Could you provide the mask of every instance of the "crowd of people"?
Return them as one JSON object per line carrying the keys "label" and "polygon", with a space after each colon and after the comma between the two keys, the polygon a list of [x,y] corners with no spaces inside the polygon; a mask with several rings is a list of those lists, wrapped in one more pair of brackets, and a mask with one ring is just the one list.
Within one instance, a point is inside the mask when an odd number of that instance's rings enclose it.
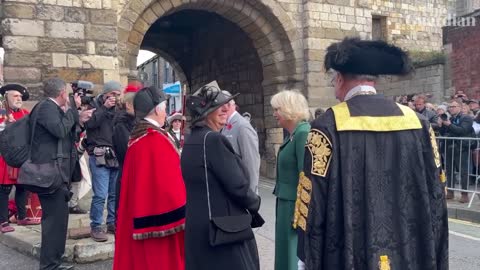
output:
{"label": "crowd of people", "polygon": [[[480,163],[477,162],[477,152],[480,147],[480,141],[476,139],[480,133],[480,111],[479,100],[473,99],[469,99],[467,95],[459,90],[449,101],[438,104],[428,103],[429,97],[425,95],[412,95],[408,97],[404,97],[397,100],[424,116],[429,122],[437,136],[439,136],[440,155],[442,159],[442,166],[446,173],[447,185],[450,188],[456,188],[455,183],[458,175],[460,182],[461,195],[458,201],[462,203],[468,203],[470,199],[467,191],[471,188],[470,184],[474,184],[479,174],[479,167]],[[447,200],[454,199],[454,192],[450,189],[447,193]]]}
{"label": "crowd of people", "polygon": [[[201,270],[260,270],[260,260],[253,230],[265,223],[259,212],[261,201],[258,190],[260,163],[258,135],[250,122],[251,114],[239,114],[235,99],[238,95],[223,89],[214,81],[199,88],[186,98],[186,110],[191,118],[189,135],[184,139],[181,130],[185,122],[184,114],[167,115],[167,97],[160,89],[138,85],[123,86],[115,81],[105,83],[101,94],[88,104],[84,104],[78,95],[69,95],[68,85],[59,78],[45,80],[43,89],[46,99],[35,106],[29,116],[36,121],[31,152],[31,162],[37,164],[47,163],[61,156],[60,177],[51,177],[62,182],[53,189],[40,189],[38,195],[43,212],[40,270],[73,269],[62,262],[69,212],[80,213],[85,211],[68,202],[75,192],[70,192],[73,182],[78,182],[79,158],[87,156],[92,179],[93,198],[90,206],[91,236],[94,241],[107,241],[109,233],[115,236],[114,270],[150,269]],[[285,140],[278,150],[276,172],[275,270],[360,269],[448,270],[448,220],[442,171],[442,160],[434,133],[459,136],[468,120],[472,128],[472,117],[462,116],[459,101],[449,102],[447,119],[440,113],[427,109],[426,98],[419,96],[414,100],[414,110],[376,93],[375,82],[379,75],[406,75],[412,71],[412,64],[404,50],[381,41],[365,41],[353,37],[328,46],[324,65],[340,103],[325,111],[318,109],[312,119],[307,100],[299,90],[282,90],[269,100],[277,123],[286,133]],[[18,112],[18,105],[27,93],[6,87],[7,98],[12,98],[11,112]],[[4,164],[4,178],[13,180],[2,184],[2,193],[7,195],[15,181],[8,174],[8,166]],[[9,226],[2,213],[2,228]],[[103,216],[105,204],[107,209],[106,225]],[[19,209],[18,220],[26,220]],[[6,202],[2,194],[2,210]]]}

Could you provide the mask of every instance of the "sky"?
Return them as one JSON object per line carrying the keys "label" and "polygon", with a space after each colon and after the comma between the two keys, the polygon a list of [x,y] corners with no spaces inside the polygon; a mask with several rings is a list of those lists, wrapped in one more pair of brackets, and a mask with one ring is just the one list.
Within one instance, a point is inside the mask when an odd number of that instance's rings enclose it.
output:
{"label": "sky", "polygon": [[144,50],[140,50],[137,59],[137,66],[138,66],[152,58],[152,57],[156,55],[156,54],[149,51]]}

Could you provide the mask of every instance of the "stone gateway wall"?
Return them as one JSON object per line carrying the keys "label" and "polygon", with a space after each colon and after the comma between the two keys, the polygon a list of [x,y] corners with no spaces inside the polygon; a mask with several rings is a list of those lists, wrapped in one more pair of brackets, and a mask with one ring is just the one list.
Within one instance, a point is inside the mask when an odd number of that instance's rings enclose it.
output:
{"label": "stone gateway wall", "polygon": [[[126,84],[128,80],[137,78],[136,59],[140,49],[149,49],[161,55],[176,67],[191,90],[202,83],[212,79],[218,79],[221,86],[234,93],[241,93],[238,103],[247,110],[253,112],[262,141],[262,173],[274,178],[276,169],[276,154],[283,139],[282,132],[272,115],[270,97],[282,89],[297,89],[307,96],[312,110],[318,106],[328,107],[336,103],[333,92],[322,66],[326,46],[347,36],[359,36],[366,39],[383,39],[411,50],[440,50],[442,41],[439,21],[446,16],[447,7],[443,1],[433,0],[416,1],[412,0],[317,0],[313,1],[287,0],[44,0],[4,0],[1,5],[3,15],[1,24],[3,46],[6,50],[4,76],[5,82],[18,82],[26,84],[30,88],[33,98],[40,98],[41,82],[48,77],[59,76],[69,81],[80,79],[93,81],[99,88],[105,81],[116,79]],[[182,17],[182,12],[190,15]],[[212,28],[204,28],[211,23]],[[391,88],[386,91],[399,91]],[[429,21],[433,17],[438,21]]]}
{"label": "stone gateway wall", "polygon": [[433,96],[427,102],[439,103],[445,100],[445,88],[444,84],[445,80],[445,75],[444,64],[436,64],[417,68],[414,74],[407,77],[403,77],[388,76],[380,78],[376,87],[378,92],[386,95],[387,96],[399,96],[413,94],[423,94]]}
{"label": "stone gateway wall", "polygon": [[58,76],[68,81],[79,79],[89,80],[101,86],[107,80],[120,79],[119,74],[117,42],[117,16],[110,0],[49,0],[31,0],[15,1],[5,0],[3,4],[3,18],[2,22],[3,44],[5,51],[5,82],[15,81],[25,83],[30,89],[34,98],[39,98],[40,82],[49,77]]}

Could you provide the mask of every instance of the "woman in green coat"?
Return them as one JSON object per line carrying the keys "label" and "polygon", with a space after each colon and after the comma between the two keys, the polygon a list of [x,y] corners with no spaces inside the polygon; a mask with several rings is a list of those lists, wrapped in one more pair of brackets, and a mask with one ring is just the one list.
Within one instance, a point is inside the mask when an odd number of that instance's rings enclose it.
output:
{"label": "woman in green coat", "polygon": [[307,99],[300,93],[295,91],[282,91],[272,97],[271,102],[274,112],[274,116],[280,126],[288,131],[289,135],[281,146],[277,156],[277,179],[274,193],[277,198],[276,205],[275,258],[275,270],[297,270],[297,231],[292,227],[293,221],[299,176],[303,169],[304,151],[305,145],[310,128],[310,124],[306,121],[310,118]]}

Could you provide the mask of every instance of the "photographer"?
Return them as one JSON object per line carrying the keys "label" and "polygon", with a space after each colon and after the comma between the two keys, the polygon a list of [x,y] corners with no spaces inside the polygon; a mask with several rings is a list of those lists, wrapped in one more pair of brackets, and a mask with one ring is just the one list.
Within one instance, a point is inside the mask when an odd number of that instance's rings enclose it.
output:
{"label": "photographer", "polygon": [[[445,141],[444,149],[442,151],[445,155],[445,165],[447,176],[447,187],[454,187],[454,173],[457,169],[460,173],[461,187],[464,191],[468,189],[468,180],[469,174],[468,170],[469,166],[469,155],[470,151],[468,141],[463,141],[453,139]],[[466,138],[470,137],[474,137],[473,122],[472,117],[462,114],[462,104],[455,100],[452,100],[448,107],[449,112],[452,116],[449,120],[445,113],[439,117],[438,123],[440,127],[440,132],[441,136],[450,137],[462,137]],[[464,203],[468,202],[468,192],[462,192],[460,202]],[[447,194],[447,199],[454,199],[454,193],[450,189]]]}
{"label": "photographer", "polygon": [[107,221],[107,232],[111,233],[115,233],[115,185],[118,173],[118,161],[114,152],[112,140],[114,119],[117,100],[120,96],[122,87],[120,83],[115,81],[110,81],[104,84],[102,94],[97,98],[96,107],[91,119],[85,123],[86,130],[87,134],[86,149],[89,155],[89,163],[92,176],[92,183],[93,195],[90,212],[91,226],[91,236],[94,241],[103,242],[109,239],[102,228],[103,218],[103,213],[105,201],[108,197],[107,208],[108,212]]}

